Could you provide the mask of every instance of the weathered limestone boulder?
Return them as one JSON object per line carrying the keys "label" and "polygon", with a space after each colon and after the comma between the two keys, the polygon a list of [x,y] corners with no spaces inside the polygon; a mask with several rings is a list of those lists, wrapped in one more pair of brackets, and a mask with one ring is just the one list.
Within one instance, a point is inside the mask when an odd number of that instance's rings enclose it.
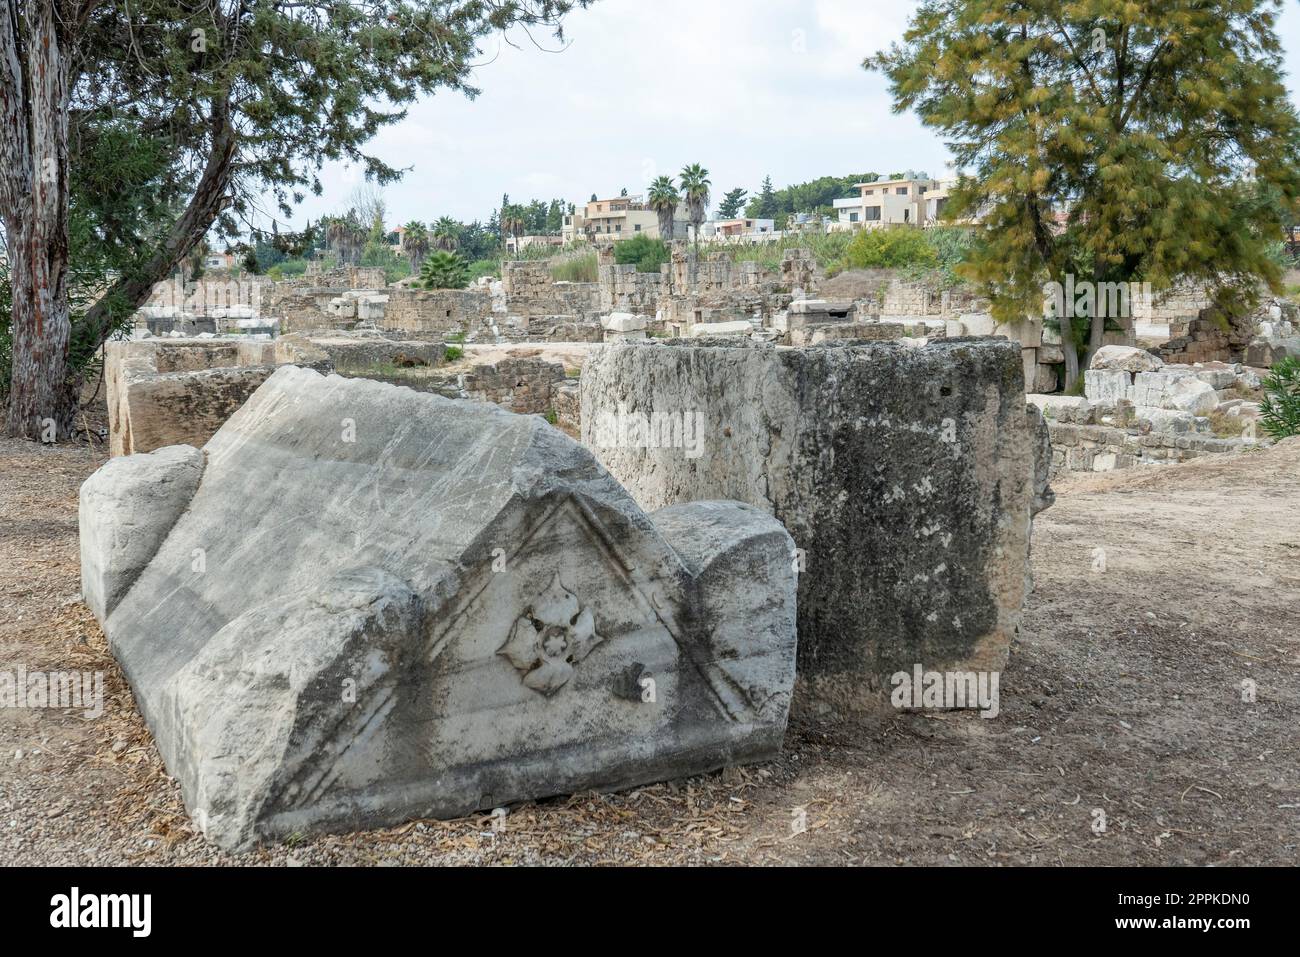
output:
{"label": "weathered limestone boulder", "polygon": [[595,788],[618,788],[772,756],[781,745],[794,678],[795,586],[790,537],[772,517],[739,502],[699,502],[647,515],[585,449],[538,417],[286,365],[278,370],[205,445],[206,466],[191,496],[176,476],[144,542],[129,525],[161,478],[187,468],[198,452],[121,459],[87,480],[84,575],[114,652],[194,819],[209,838],[231,849],[294,833],[389,824],[413,817],[459,815],[516,801]]}
{"label": "weathered limestone boulder", "polygon": [[1129,397],[1134,404],[1187,412],[1197,415],[1204,415],[1215,409],[1218,403],[1218,396],[1213,386],[1186,370],[1178,372],[1141,372],[1136,374]]}
{"label": "weathered limestone boulder", "polygon": [[1245,351],[1244,360],[1246,365],[1258,368],[1269,368],[1289,356],[1300,356],[1300,336],[1261,336],[1251,340]]}
{"label": "weathered limestone boulder", "polygon": [[1151,372],[1160,370],[1164,364],[1158,356],[1138,348],[1120,345],[1104,345],[1095,352],[1089,365],[1091,370],[1121,370],[1128,373]]}
{"label": "weathered limestone boulder", "polygon": [[791,345],[802,346],[847,339],[877,341],[900,340],[906,337],[906,328],[902,323],[871,321],[855,321],[842,323],[828,322],[815,324],[791,330],[789,334]]}
{"label": "weathered limestone boulder", "polygon": [[646,339],[647,318],[643,315],[625,312],[615,312],[601,318],[601,326],[604,331],[604,342],[616,342],[632,340],[642,340]]}
{"label": "weathered limestone boulder", "polygon": [[625,312],[614,312],[601,318],[601,325],[604,330],[620,333],[626,333],[646,330],[648,319],[643,315]]}
{"label": "weathered limestone boulder", "polygon": [[159,549],[165,537],[196,492],[204,467],[203,452],[191,446],[179,444],[148,453],[113,458],[82,485],[79,498],[79,535],[84,600],[99,620],[104,620]]}
{"label": "weathered limestone boulder", "polygon": [[357,318],[357,298],[355,294],[349,293],[342,296],[331,299],[326,306],[326,313],[337,320],[349,320]]}
{"label": "weathered limestone boulder", "polygon": [[983,312],[974,312],[970,313],[963,313],[959,317],[965,336],[989,336],[997,334],[998,325],[991,314]]}
{"label": "weathered limestone boulder", "polygon": [[1197,426],[1196,416],[1188,412],[1149,407],[1137,407],[1134,411],[1134,421],[1139,424],[1147,424],[1151,431],[1182,434],[1194,432]]}
{"label": "weathered limestone boulder", "polygon": [[[919,663],[934,670],[1000,670],[1018,625],[1025,591],[1031,509],[1051,500],[1034,453],[1045,445],[1037,414],[1026,412],[1019,345],[1001,340],[943,340],[917,349],[889,343],[788,349],[739,344],[711,346],[666,341],[592,349],[580,381],[583,439],[646,509],[716,497],[746,501],[776,516],[790,532],[799,551],[790,557],[799,567],[799,703],[840,712],[878,707],[890,675]],[[602,427],[612,411],[653,427],[617,430]],[[693,426],[694,442],[675,442],[674,423]]]}

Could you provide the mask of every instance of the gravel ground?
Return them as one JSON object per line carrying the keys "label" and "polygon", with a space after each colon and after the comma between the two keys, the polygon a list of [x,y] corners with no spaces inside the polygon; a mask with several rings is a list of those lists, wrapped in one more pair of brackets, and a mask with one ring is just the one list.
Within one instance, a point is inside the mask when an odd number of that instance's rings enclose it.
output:
{"label": "gravel ground", "polygon": [[[850,724],[792,724],[783,756],[773,763],[610,795],[589,794],[513,808],[503,822],[479,817],[286,843],[238,856],[223,854],[195,835],[98,626],[79,598],[76,489],[105,458],[101,450],[0,440],[0,669],[101,671],[105,676],[106,714],[92,721],[71,710],[7,709],[0,713],[0,862],[8,864],[635,864],[724,863],[897,864],[1295,864],[1300,851],[1300,438],[1265,452],[1058,482],[1058,504],[1037,518],[1034,543],[1035,591],[1001,686],[1001,716],[988,721],[971,714],[890,715]],[[1257,687],[1256,701],[1242,701],[1247,678]]]}

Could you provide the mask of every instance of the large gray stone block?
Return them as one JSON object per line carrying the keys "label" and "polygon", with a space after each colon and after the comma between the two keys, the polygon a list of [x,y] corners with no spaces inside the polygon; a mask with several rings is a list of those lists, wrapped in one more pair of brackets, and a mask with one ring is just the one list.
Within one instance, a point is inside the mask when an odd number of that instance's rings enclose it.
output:
{"label": "large gray stone block", "polygon": [[934,670],[1001,670],[1020,620],[1026,585],[1031,512],[1051,504],[1046,479],[1051,450],[1036,410],[1027,413],[1019,344],[998,340],[949,340],[914,349],[888,343],[799,349],[679,344],[670,341],[598,348],[590,352],[580,384],[583,439],[646,509],[721,497],[749,502],[780,519],[800,550],[790,558],[801,565],[798,606],[800,703],[841,712],[879,707],[890,675],[919,663]]}
{"label": "large gray stone block", "polygon": [[[740,502],[700,502],[648,516],[584,448],[538,418],[378,383],[283,366],[206,444],[207,468],[186,509],[104,622],[110,642],[195,820],[209,837],[228,848],[298,832],[388,824],[412,817],[457,815],[515,801],[596,788],[618,788],[772,756],[782,743],[794,677],[794,574],[789,565],[790,537],[771,516]],[[116,521],[112,507],[82,516],[95,535],[113,535]],[[123,501],[142,493],[125,478],[110,484]]]}
{"label": "large gray stone block", "polygon": [[203,452],[190,446],[178,445],[111,460],[84,482],[79,492],[79,538],[84,600],[99,620],[103,622],[155,554],[196,491],[204,468]]}

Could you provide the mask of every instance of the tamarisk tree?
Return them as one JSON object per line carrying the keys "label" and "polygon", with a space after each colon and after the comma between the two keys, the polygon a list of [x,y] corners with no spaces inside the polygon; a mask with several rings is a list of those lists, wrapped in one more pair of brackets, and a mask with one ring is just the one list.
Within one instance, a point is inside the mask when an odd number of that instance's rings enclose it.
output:
{"label": "tamarisk tree", "polygon": [[[1300,194],[1300,126],[1281,79],[1281,52],[1275,29],[1278,0],[925,0],[914,14],[902,42],[866,60],[865,67],[883,71],[891,83],[896,111],[915,110],[924,123],[945,133],[963,178],[945,210],[951,218],[979,217],[978,239],[960,273],[983,287],[998,318],[1011,321],[1043,308],[1043,284],[1070,276],[1093,283],[1146,281],[1157,291],[1183,278],[1205,283],[1226,308],[1239,308],[1255,296],[1261,279],[1277,289],[1281,276],[1274,251],[1282,235],[1281,211]],[[1076,340],[1086,335],[1089,354],[1102,344],[1106,316],[1094,312],[1083,329],[1073,330],[1068,312],[1060,317],[1069,388],[1077,374]]]}
{"label": "tamarisk tree", "polygon": [[[483,40],[497,31],[542,29],[562,40],[562,17],[588,0],[9,0],[0,19],[0,204],[12,285],[12,366],[6,430],[13,435],[37,437],[51,420],[64,435],[75,413],[81,378],[74,354],[91,355],[212,228],[234,233],[269,195],[285,217],[308,190],[320,194],[319,172],[326,161],[352,161],[374,182],[389,182],[401,173],[363,150],[378,130],[401,119],[413,100],[441,89],[475,95],[470,76]],[[119,266],[87,307],[74,309],[69,300],[69,185],[80,147],[105,126],[127,130],[135,142],[166,144],[166,158],[151,192],[178,197],[163,228],[139,233],[139,255]]]}

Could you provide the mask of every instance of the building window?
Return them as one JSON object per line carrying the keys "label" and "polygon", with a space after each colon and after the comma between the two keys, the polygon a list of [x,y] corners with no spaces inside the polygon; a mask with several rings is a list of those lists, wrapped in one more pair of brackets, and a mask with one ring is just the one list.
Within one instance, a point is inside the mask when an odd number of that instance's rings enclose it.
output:
{"label": "building window", "polygon": [[874,190],[864,190],[863,193],[864,196],[870,196],[874,195]]}
{"label": "building window", "polygon": [[881,217],[881,206],[870,206],[868,207],[864,207],[864,220],[869,222],[874,221],[880,221]]}
{"label": "building window", "polygon": [[642,226],[639,224],[635,224],[634,229],[634,231],[639,232],[642,230]]}
{"label": "building window", "polygon": [[908,195],[908,187],[897,187],[895,191],[897,195]]}
{"label": "building window", "polygon": [[849,222],[859,222],[859,213],[855,212],[851,212],[849,215]]}

